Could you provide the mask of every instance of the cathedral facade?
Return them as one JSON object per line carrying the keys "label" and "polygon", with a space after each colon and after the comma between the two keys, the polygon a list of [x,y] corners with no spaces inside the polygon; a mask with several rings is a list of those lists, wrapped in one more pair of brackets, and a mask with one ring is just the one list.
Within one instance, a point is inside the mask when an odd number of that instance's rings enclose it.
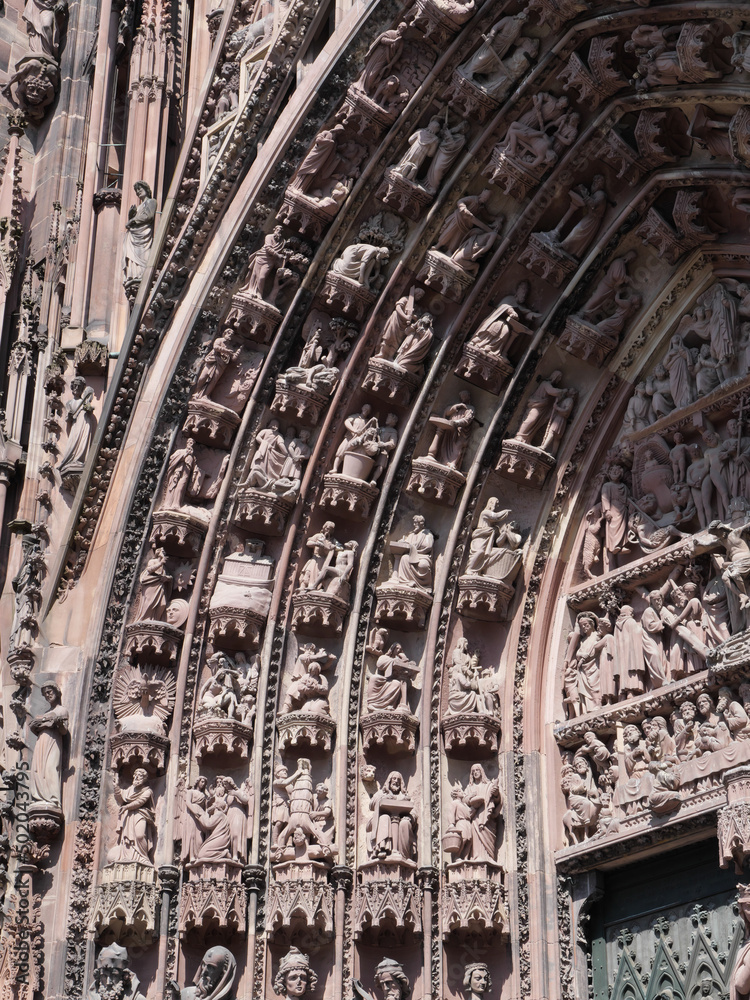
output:
{"label": "cathedral facade", "polygon": [[750,13],[742,0],[225,0],[6,0],[0,15],[0,640],[3,742],[0,759],[0,1000],[685,1000],[750,998],[750,543]]}

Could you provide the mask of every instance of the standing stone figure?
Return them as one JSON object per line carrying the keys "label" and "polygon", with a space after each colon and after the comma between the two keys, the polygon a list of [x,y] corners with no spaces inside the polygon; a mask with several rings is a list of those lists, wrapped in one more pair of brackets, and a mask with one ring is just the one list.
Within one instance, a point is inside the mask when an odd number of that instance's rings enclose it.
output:
{"label": "standing stone figure", "polygon": [[44,54],[58,61],[60,53],[60,20],[67,10],[67,0],[27,0],[22,16],[25,23],[31,52]]}
{"label": "standing stone figure", "polygon": [[41,693],[49,705],[49,711],[29,720],[29,729],[38,737],[33,752],[31,764],[31,797],[33,801],[61,808],[63,739],[68,732],[68,711],[61,704],[61,692],[57,684],[50,682],[42,686]]}
{"label": "standing stone figure", "polygon": [[730,992],[731,1000],[747,1000],[750,996],[750,885],[738,884],[739,894],[739,913],[744,925],[744,936],[742,945],[738,953],[734,968],[730,978]]}
{"label": "standing stone figure", "polygon": [[148,772],[143,768],[138,768],[134,771],[132,782],[128,789],[122,790],[116,773],[114,779],[114,795],[119,808],[119,814],[117,828],[117,844],[108,852],[107,863],[123,863],[136,862],[150,866],[152,854],[156,839],[155,805],[152,791],[148,784],[149,779]]}
{"label": "standing stone figure", "polygon": [[140,204],[130,208],[127,221],[123,257],[124,284],[139,283],[147,265],[149,255],[153,242],[157,205],[149,185],[143,181],[138,181],[133,185]]}
{"label": "standing stone figure", "polygon": [[88,386],[82,377],[78,376],[71,380],[72,398],[65,403],[66,416],[70,426],[66,448],[58,467],[61,477],[81,474],[89,448],[95,424],[92,415],[93,409],[94,389]]}

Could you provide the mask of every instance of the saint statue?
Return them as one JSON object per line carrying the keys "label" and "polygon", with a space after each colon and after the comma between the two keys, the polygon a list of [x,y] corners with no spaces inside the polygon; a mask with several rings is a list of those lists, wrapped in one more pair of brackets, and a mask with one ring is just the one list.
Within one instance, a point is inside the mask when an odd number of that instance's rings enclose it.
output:
{"label": "saint statue", "polygon": [[153,242],[157,204],[152,195],[150,186],[145,181],[137,181],[134,185],[134,190],[139,200],[139,205],[130,207],[126,229],[123,256],[123,268],[125,285],[131,282],[139,282],[147,265],[150,252]]}
{"label": "saint statue", "polygon": [[49,705],[49,710],[45,713],[29,720],[29,728],[37,737],[33,752],[31,764],[31,795],[32,801],[61,808],[63,741],[68,732],[68,711],[61,704],[61,692],[56,683],[43,683],[41,693]]}

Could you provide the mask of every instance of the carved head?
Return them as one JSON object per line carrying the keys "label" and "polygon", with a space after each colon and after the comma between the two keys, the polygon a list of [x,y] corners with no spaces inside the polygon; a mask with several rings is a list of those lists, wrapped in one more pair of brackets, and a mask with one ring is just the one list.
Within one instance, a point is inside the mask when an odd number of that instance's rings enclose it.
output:
{"label": "carved head", "polygon": [[134,190],[137,196],[142,200],[152,197],[152,191],[150,185],[144,181],[140,180],[134,184]]}
{"label": "carved head", "polygon": [[133,772],[132,785],[139,788],[147,785],[149,778],[148,772],[143,768],[138,768]]}
{"label": "carved head", "polygon": [[594,176],[592,181],[591,190],[593,192],[597,192],[604,189],[605,185],[605,179],[603,175],[598,174]]}
{"label": "carved head", "polygon": [[463,988],[474,994],[482,995],[488,992],[491,987],[491,979],[488,966],[484,963],[473,963],[466,966],[464,971]]}
{"label": "carved head", "polygon": [[609,469],[608,474],[610,481],[617,483],[622,482],[624,475],[624,470],[622,466],[618,464],[613,464]]}
{"label": "carved head", "polygon": [[584,636],[589,636],[598,628],[598,619],[592,614],[584,613],[579,616],[578,621],[578,627]]}
{"label": "carved head", "polygon": [[398,794],[405,791],[403,778],[399,771],[393,771],[389,773],[384,786],[384,789],[394,794]]}
{"label": "carved head", "polygon": [[628,725],[624,727],[623,734],[623,739],[626,745],[631,746],[635,746],[640,742],[641,734],[636,725]]}
{"label": "carved head", "polygon": [[187,600],[180,598],[174,598],[166,608],[165,616],[167,623],[175,627],[179,628],[186,622],[188,613],[189,605]]}
{"label": "carved head", "polygon": [[296,997],[304,996],[308,989],[312,992],[317,984],[317,976],[310,966],[310,961],[308,956],[300,952],[296,947],[292,947],[285,957],[281,961],[277,974],[274,980],[274,990],[279,996]]}
{"label": "carved head", "polygon": [[523,304],[527,301],[530,289],[530,283],[525,280],[518,282],[515,291],[515,298],[518,304]]}
{"label": "carved head", "polygon": [[76,376],[71,381],[70,386],[72,394],[76,399],[80,398],[86,386],[86,380],[80,376]]}
{"label": "carved head", "polygon": [[459,393],[459,400],[466,405],[469,405],[471,402],[471,394],[467,391],[464,390]]}
{"label": "carved head", "polygon": [[101,1000],[122,1000],[131,991],[132,975],[128,968],[128,959],[127,948],[114,944],[102,949],[97,960],[97,967],[94,973],[94,981],[97,992]]}
{"label": "carved head", "polygon": [[660,612],[663,606],[663,596],[661,592],[657,590],[654,590],[649,593],[649,602],[651,606],[655,611]]}
{"label": "carved head", "polygon": [[53,682],[45,682],[41,687],[41,694],[52,707],[61,703],[61,691],[58,685]]}
{"label": "carved head", "polygon": [[[720,711],[725,711],[728,706],[733,702],[733,695],[732,690],[728,687],[724,686],[719,689],[717,696],[717,709]],[[697,701],[700,702],[700,697]]]}
{"label": "carved head", "polygon": [[560,382],[562,378],[562,371],[556,370],[549,375],[548,380],[552,385],[557,386]]}
{"label": "carved head", "polygon": [[201,998],[224,998],[230,995],[236,972],[236,960],[233,954],[226,948],[222,946],[215,946],[208,949],[204,955],[194,980],[197,996]]}
{"label": "carved head", "polygon": [[425,519],[420,515],[413,515],[413,526],[415,531],[420,531],[424,529],[425,523]]}
{"label": "carved head", "polygon": [[392,959],[385,959],[380,962],[375,971],[374,980],[383,993],[384,1000],[406,1000],[411,992],[411,985],[400,963]]}
{"label": "carved head", "polygon": [[691,722],[695,720],[697,712],[696,707],[691,701],[686,701],[679,707],[680,715],[683,720],[687,722]]}
{"label": "carved head", "polygon": [[488,780],[483,768],[481,764],[476,763],[472,765],[470,772],[470,783],[477,784]]}

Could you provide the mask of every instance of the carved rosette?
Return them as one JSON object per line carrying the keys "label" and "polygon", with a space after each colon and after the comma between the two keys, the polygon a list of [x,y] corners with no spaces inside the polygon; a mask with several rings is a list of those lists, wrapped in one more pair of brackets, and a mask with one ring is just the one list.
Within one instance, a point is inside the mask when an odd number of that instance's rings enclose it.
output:
{"label": "carved rosette", "polygon": [[329,473],[323,477],[323,489],[319,502],[321,508],[332,511],[342,518],[360,521],[366,520],[369,516],[372,505],[379,495],[379,489],[367,482],[337,473]]}
{"label": "carved rosette", "polygon": [[101,873],[89,925],[89,932],[98,937],[106,935],[125,947],[147,947],[155,941],[159,906],[160,888],[156,868],[139,862],[108,864]]}
{"label": "carved rosette", "polygon": [[518,263],[540,276],[555,287],[559,287],[563,281],[577,270],[579,262],[559,246],[544,238],[544,234],[538,233],[532,233],[526,246],[518,259]]}
{"label": "carved rosette", "polygon": [[329,403],[330,397],[303,386],[287,386],[277,381],[275,395],[269,407],[274,413],[296,419],[304,425],[312,427],[317,425],[323,411]]}
{"label": "carved rosette", "polygon": [[260,299],[238,291],[232,296],[231,305],[226,321],[243,336],[250,340],[260,344],[268,344],[272,338],[281,321],[282,314],[276,307]]}
{"label": "carved rosette", "polygon": [[514,372],[514,366],[504,357],[491,354],[476,347],[469,342],[464,345],[461,358],[455,370],[457,376],[496,395],[501,391]]}
{"label": "carved rosette", "polygon": [[156,733],[144,732],[134,732],[125,730],[112,735],[110,743],[112,767],[118,770],[126,766],[143,767],[152,775],[163,775],[166,769],[169,747],[169,739],[165,736]]}
{"label": "carved rosette", "polygon": [[442,888],[440,903],[444,940],[460,944],[468,937],[488,943],[508,938],[509,928],[505,887],[502,880],[502,869],[496,864],[467,861],[461,861],[446,865],[447,879]]}
{"label": "carved rosette", "polygon": [[459,471],[451,467],[442,465],[427,457],[420,457],[412,460],[410,477],[405,490],[411,494],[421,496],[433,502],[451,507],[455,505],[458,493],[466,481],[466,477]]}
{"label": "carved rosette", "polygon": [[150,540],[154,547],[163,547],[168,555],[197,557],[200,553],[207,528],[208,515],[204,518],[190,512],[179,510],[156,510],[152,517],[152,528]]}
{"label": "carved rosette", "polygon": [[475,277],[468,274],[448,256],[437,250],[431,249],[426,252],[424,263],[416,279],[440,292],[444,296],[452,301],[459,303],[463,300],[465,293],[474,283]]}
{"label": "carved rosette", "polygon": [[418,588],[407,587],[398,583],[389,582],[376,588],[376,604],[375,617],[379,624],[389,624],[402,630],[424,630],[426,622],[426,617],[433,603],[433,595]]}
{"label": "carved rosette", "polygon": [[362,320],[377,298],[376,294],[367,288],[343,275],[333,271],[327,271],[322,294],[328,306],[337,310],[356,321]]}
{"label": "carved rosette", "polygon": [[322,207],[317,199],[312,198],[295,188],[290,187],[285,190],[283,203],[277,214],[279,222],[283,223],[290,228],[315,241],[320,239],[324,231],[338,212],[340,206],[336,204],[326,207]]}
{"label": "carved rosette", "polygon": [[324,637],[341,635],[344,621],[350,610],[349,603],[326,592],[313,590],[296,591],[292,599],[292,630],[307,635]]}
{"label": "carved rosette", "polygon": [[490,577],[471,574],[459,577],[457,608],[459,614],[470,619],[489,621],[504,621],[507,617],[509,604],[515,593],[515,587]]}
{"label": "carved rosette", "polygon": [[183,882],[181,896],[179,929],[182,935],[192,930],[204,933],[218,929],[225,930],[229,933],[244,933],[246,929],[247,893],[241,882],[242,866],[239,862],[229,860],[218,862],[201,862],[186,866],[189,872],[189,879]]}
{"label": "carved rosette", "polygon": [[367,944],[378,945],[385,943],[392,945],[407,945],[422,935],[421,906],[421,892],[413,880],[417,865],[409,861],[393,862],[375,861],[363,863],[358,872],[354,898],[354,938]]}
{"label": "carved rosette", "polygon": [[590,324],[578,316],[568,316],[563,333],[558,342],[558,346],[572,355],[597,367],[601,367],[618,344],[618,339],[599,332]]}
{"label": "carved rosette", "polygon": [[246,530],[264,535],[277,536],[283,533],[288,518],[296,502],[296,496],[286,497],[248,487],[240,487],[237,496],[237,505],[232,519],[235,524]]}
{"label": "carved rosette", "polygon": [[330,753],[336,730],[335,721],[329,716],[299,711],[280,715],[277,719],[277,727],[279,739],[279,748],[283,750],[296,749],[317,750]]}
{"label": "carved rosette", "polygon": [[209,608],[209,637],[215,649],[230,650],[257,650],[259,644],[261,632],[265,624],[266,616],[250,609],[241,609],[230,606],[223,605]]}
{"label": "carved rosette", "polygon": [[541,489],[549,472],[556,466],[555,458],[539,448],[511,439],[503,441],[501,454],[496,467],[496,471],[505,477],[515,482],[537,489]]}
{"label": "carved rosette", "polygon": [[419,377],[409,372],[390,361],[378,358],[371,358],[368,362],[367,368],[362,387],[364,391],[380,399],[402,406],[408,406],[416,390],[420,384]]}
{"label": "carved rosette", "polygon": [[328,881],[327,872],[321,863],[287,862],[275,866],[273,878],[268,888],[266,928],[270,940],[277,944],[290,944],[293,936],[304,935],[305,940],[320,945],[330,943],[334,935],[334,890]]}
{"label": "carved rosette", "polygon": [[466,712],[465,713],[447,714],[442,717],[441,725],[446,753],[453,757],[474,759],[485,758],[497,753],[501,721],[495,716],[486,713]]}
{"label": "carved rosette", "polygon": [[361,716],[360,723],[363,750],[366,752],[371,749],[384,750],[390,754],[415,753],[419,724],[418,718],[406,711],[392,710],[374,712],[368,711]]}
{"label": "carved rosette", "polygon": [[431,203],[435,197],[434,193],[429,192],[419,185],[402,177],[393,166],[385,171],[383,182],[376,192],[375,197],[413,221],[418,221],[425,210]]}
{"label": "carved rosette", "polygon": [[64,817],[61,808],[42,802],[37,802],[29,805],[27,810],[29,831],[36,842],[42,843],[56,840],[61,833],[64,823]]}
{"label": "carved rosette", "polygon": [[351,86],[348,90],[344,103],[339,113],[349,129],[353,129],[360,136],[376,139],[393,124],[397,116],[396,112],[387,111],[368,96],[356,86]]}
{"label": "carved rosette", "polygon": [[240,416],[232,410],[206,399],[201,398],[189,400],[187,417],[182,431],[186,436],[194,438],[198,443],[211,447],[227,449],[231,446],[233,435],[240,423]]}
{"label": "carved rosette", "polygon": [[501,102],[491,96],[461,74],[458,70],[454,70],[450,84],[444,96],[448,99],[449,103],[458,114],[465,118],[483,123],[489,115],[499,107]]}
{"label": "carved rosette", "polygon": [[237,764],[248,759],[253,740],[253,728],[237,720],[207,714],[199,716],[196,720],[193,729],[193,735],[196,759],[200,761],[204,758],[217,757],[234,760]]}
{"label": "carved rosette", "polygon": [[723,777],[727,792],[727,805],[717,811],[717,833],[720,867],[726,869],[733,861],[737,875],[742,875],[747,858],[750,857],[750,765],[746,764],[727,770]]}
{"label": "carved rosette", "polygon": [[145,620],[127,625],[125,631],[124,651],[131,661],[135,663],[149,662],[150,663],[174,666],[177,661],[184,634],[182,630],[164,622]]}
{"label": "carved rosette", "polygon": [[521,200],[542,181],[547,165],[543,163],[535,168],[525,165],[516,158],[507,155],[501,143],[493,148],[490,158],[490,162],[483,172],[488,178],[489,183],[494,184],[501,188],[504,194],[509,195]]}

